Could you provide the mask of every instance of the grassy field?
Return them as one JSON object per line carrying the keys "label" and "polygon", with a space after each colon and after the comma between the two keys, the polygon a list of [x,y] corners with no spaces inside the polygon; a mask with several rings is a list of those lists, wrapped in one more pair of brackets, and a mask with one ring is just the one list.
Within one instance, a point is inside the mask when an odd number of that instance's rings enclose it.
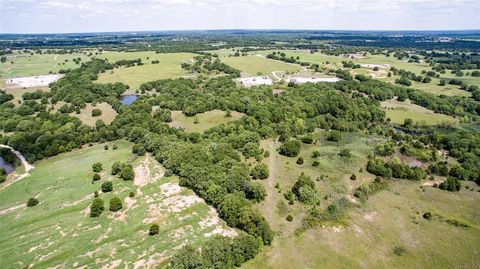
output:
{"label": "grassy field", "polygon": [[[186,71],[181,68],[181,63],[191,59],[196,55],[191,53],[164,53],[160,54],[151,51],[147,52],[106,52],[97,57],[107,59],[111,62],[114,62],[122,59],[129,60],[141,58],[144,65],[117,69],[100,74],[98,81],[100,83],[108,83],[121,82],[130,86],[130,92],[133,92],[139,88],[141,84],[146,82],[160,79],[175,78],[192,76],[192,74]],[[159,64],[151,64],[151,60],[160,60]]]}
{"label": "grassy field", "polygon": [[[314,133],[318,141],[314,144],[303,144],[299,157],[304,158],[304,164],[300,165],[296,164],[297,158],[284,157],[276,151],[282,143],[270,140],[262,141],[261,147],[270,152],[270,156],[262,161],[269,166],[270,176],[267,180],[259,181],[266,189],[268,194],[265,201],[260,204],[259,208],[275,231],[279,233],[281,237],[293,236],[293,232],[300,226],[300,221],[308,208],[298,202],[293,205],[288,205],[288,201],[283,197],[284,193],[292,187],[302,172],[309,176],[315,181],[318,194],[320,198],[329,197],[321,202],[321,207],[326,206],[331,201],[349,194],[355,188],[361,184],[372,179],[370,174],[358,171],[366,164],[367,155],[372,151],[375,144],[379,142],[380,138],[365,136],[361,136],[345,133],[341,142],[330,142],[325,139],[326,132]],[[343,158],[338,155],[342,148],[351,149],[352,158]],[[320,152],[320,158],[313,158],[312,153],[316,150]],[[284,219],[290,214],[294,217],[294,221],[288,222]],[[349,179],[352,173],[356,173],[358,179],[354,181]],[[316,159],[320,161],[317,167],[311,166]],[[274,187],[278,182],[280,191]]]}
{"label": "grassy field", "polygon": [[[279,50],[282,52],[286,53],[287,57],[291,56],[300,58],[300,60],[320,64],[325,67],[330,68],[342,68],[342,61],[351,61],[358,64],[377,64],[382,65],[384,64],[396,67],[398,69],[403,69],[421,75],[422,70],[431,71],[431,66],[424,62],[418,63],[409,63],[408,61],[400,60],[392,56],[388,57],[384,55],[374,55],[368,54],[362,58],[350,59],[339,56],[326,55],[318,52],[312,54],[308,51],[304,50]],[[412,87],[438,95],[442,94],[447,95],[466,96],[470,96],[470,93],[459,89],[458,86],[451,85],[439,86],[440,79],[450,79],[456,76],[448,73],[441,75],[441,78],[433,78],[431,83],[421,83],[413,82]],[[375,78],[389,82],[394,83],[396,77],[387,78],[385,73],[390,69],[388,68],[381,68],[380,71],[375,72],[369,68],[362,67],[362,68],[354,70],[354,73],[358,73],[370,75]],[[463,79],[468,85],[480,85],[480,78],[467,77],[463,77],[459,79]],[[253,52],[265,56],[273,52],[273,50],[267,50],[263,51],[259,51]]]}
{"label": "grassy field", "polygon": [[[198,114],[193,117],[188,117],[183,114],[182,111],[172,111],[172,122],[168,124],[172,127],[181,128],[188,132],[204,132],[204,131],[221,124],[240,119],[244,115],[238,112],[232,111],[231,113],[231,117],[225,117],[225,112],[221,110],[213,110],[207,112]],[[194,123],[196,118],[199,123]]]}
{"label": "grassy field", "polygon": [[397,124],[403,124],[405,119],[409,118],[413,120],[415,123],[419,123],[423,125],[434,125],[444,123],[458,123],[458,120],[450,116],[436,113],[423,107],[413,104],[408,100],[404,102],[400,102],[396,100],[389,100],[381,103],[381,107],[382,107],[386,114],[387,118],[390,118],[391,122]]}
{"label": "grassy field", "polygon": [[[480,210],[478,186],[469,184],[475,191],[463,189],[457,194],[425,186],[425,192],[421,187],[425,182],[415,182],[404,180],[391,181],[390,188],[371,197],[364,205],[360,204],[350,210],[346,226],[327,226],[296,233],[308,207],[297,202],[290,206],[282,194],[292,187],[299,174],[303,172],[311,177],[315,182],[318,195],[321,199],[319,207],[323,208],[340,197],[354,198],[350,194],[361,184],[372,180],[373,176],[365,172],[367,156],[381,139],[376,137],[345,133],[340,142],[330,142],[325,140],[325,132],[316,133],[317,141],[314,145],[303,144],[299,156],[304,158],[305,162],[301,165],[295,164],[296,158],[290,158],[279,155],[276,150],[281,143],[270,140],[263,141],[261,146],[270,152],[270,156],[262,161],[269,165],[270,177],[260,182],[265,186],[268,194],[264,202],[258,206],[277,234],[272,246],[265,248],[256,258],[242,266],[243,269],[260,268],[408,268],[478,268],[480,264]],[[472,224],[469,228],[455,226],[445,221],[446,219],[463,221]],[[341,148],[351,149],[352,157],[349,161],[342,158],[338,154]],[[437,218],[427,221],[421,216],[427,211],[443,216],[444,220]],[[314,160],[311,155],[313,150],[320,151],[320,165],[316,167],[311,166]],[[293,221],[289,222],[285,219],[290,213],[293,217]],[[349,179],[353,172],[358,178],[354,181]],[[394,247],[401,250],[399,255],[394,253]],[[280,191],[274,187],[278,182]],[[330,175],[322,180],[321,175]]]}
{"label": "grassy field", "polygon": [[235,57],[221,57],[221,61],[243,72],[250,76],[255,76],[258,74],[269,74],[274,71],[296,72],[302,70],[301,66],[294,64],[290,64],[279,61],[268,59],[254,55],[247,55],[249,56]]}
{"label": "grassy field", "polygon": [[[102,120],[106,125],[110,124],[118,113],[107,103],[99,103],[94,108],[91,104],[87,104],[87,106],[83,109],[81,109],[80,114],[72,113],[69,115],[77,117],[86,125],[94,127],[97,120]],[[101,115],[97,117],[92,117],[92,110],[95,108],[99,109],[102,111],[102,115]]]}
{"label": "grassy field", "polygon": [[91,59],[82,53],[62,54],[34,54],[34,55],[18,52],[20,51],[15,51],[11,54],[7,54],[7,59],[6,63],[0,63],[0,78],[5,79],[11,77],[31,76],[38,75],[47,75],[50,71],[56,73],[61,69],[75,68],[79,66],[72,61],[74,59],[80,57],[84,61]]}
{"label": "grassy field", "polygon": [[[277,237],[272,246],[266,249],[253,260],[247,263],[243,268],[357,268],[479,268],[480,238],[479,192],[463,190],[458,193],[453,193],[429,187],[423,192],[419,187],[423,183],[407,181],[392,182],[391,189],[380,193],[370,198],[365,205],[356,209],[350,213],[349,225],[345,227],[328,227],[309,230],[297,236]],[[450,218],[462,219],[474,224],[471,228],[458,227],[438,219],[426,220],[421,216],[426,212],[436,212]],[[399,256],[393,252],[395,247],[405,250]]]}
{"label": "grassy field", "polygon": [[[150,157],[136,157],[131,154],[131,143],[124,141],[109,142],[110,150],[103,150],[103,144],[77,150],[37,162],[29,177],[22,179],[0,191],[0,260],[3,268],[45,268],[57,266],[64,268],[73,268],[82,265],[92,268],[112,268],[120,266],[137,267],[141,268],[162,266],[166,264],[169,257],[184,243],[201,243],[216,229],[221,232],[236,233],[224,225],[215,212],[191,191],[178,186],[176,177],[163,178],[163,168]],[[130,162],[135,168],[135,181],[124,181],[110,175],[110,167],[113,161]],[[97,189],[105,203],[105,210],[99,218],[88,217],[90,204]],[[92,184],[92,172],[91,167],[94,162],[102,162],[104,169],[101,173],[102,179]],[[109,211],[109,199],[115,195],[123,201],[123,209],[114,213]],[[113,192],[101,194],[99,185],[108,180],[113,182]],[[148,236],[149,223],[159,223],[161,232],[155,236]],[[35,197],[41,202],[36,206],[29,209],[24,206],[29,197]],[[135,192],[135,198],[128,197],[131,191]],[[118,146],[118,150],[112,150],[113,143]]]}

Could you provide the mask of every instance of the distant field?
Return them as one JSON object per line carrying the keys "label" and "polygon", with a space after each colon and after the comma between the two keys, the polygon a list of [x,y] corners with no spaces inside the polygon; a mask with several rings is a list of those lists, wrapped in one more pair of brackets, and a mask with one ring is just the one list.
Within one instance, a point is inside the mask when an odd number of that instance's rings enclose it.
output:
{"label": "distant field", "polygon": [[[216,232],[235,233],[220,221],[215,211],[189,190],[178,186],[176,177],[164,178],[162,167],[151,157],[136,157],[131,154],[131,143],[124,141],[108,142],[110,149],[105,151],[102,144],[73,151],[37,162],[29,177],[23,179],[0,191],[0,257],[2,268],[44,268],[58,266],[65,268],[72,268],[84,265],[90,268],[113,268],[119,266],[155,268],[166,264],[169,257],[183,242],[200,243],[217,228]],[[135,168],[136,182],[122,180],[110,175],[110,168],[113,161],[131,162]],[[88,217],[90,204],[96,189],[105,203],[105,210],[99,218]],[[104,168],[101,181],[92,183],[92,167],[93,162],[101,162]],[[115,213],[109,211],[109,199],[115,195],[123,201],[123,209]],[[113,181],[113,193],[101,193],[99,185],[108,180]],[[159,223],[161,232],[155,236],[148,236],[149,223]],[[41,202],[36,206],[29,209],[24,206],[29,197],[35,197]],[[131,191],[135,192],[135,198],[128,197]],[[118,146],[118,150],[112,150],[113,143]]]}
{"label": "distant field", "polygon": [[[231,113],[231,117],[225,117],[225,112],[220,110],[213,110],[207,112],[198,114],[193,117],[188,117],[183,114],[182,111],[172,111],[172,122],[168,124],[172,127],[183,128],[187,132],[204,132],[204,131],[221,124],[240,119],[244,115],[238,112],[232,111]],[[196,117],[198,119],[198,123],[196,125],[194,122]]]}
{"label": "distant field", "polygon": [[[341,61],[351,61],[358,64],[377,64],[381,65],[386,64],[396,67],[398,69],[403,69],[420,75],[423,70],[427,71],[432,70],[428,63],[409,63],[408,61],[400,60],[392,56],[388,57],[384,55],[374,55],[368,54],[360,58],[353,59],[345,58],[341,56],[335,56],[327,55],[317,52],[313,54],[306,50],[266,50],[264,51],[249,52],[266,56],[274,51],[280,51],[286,53],[287,57],[298,57],[303,61],[321,64],[325,67],[330,68],[341,68],[342,66]],[[470,96],[470,93],[466,91],[460,90],[458,86],[450,85],[440,86],[439,83],[442,78],[448,79],[455,78],[455,75],[449,74],[449,70],[446,74],[442,74],[440,79],[432,78],[431,83],[421,83],[413,82],[412,87],[438,95],[442,94],[447,95],[466,96]],[[458,79],[464,80],[468,85],[480,85],[480,78],[477,78],[465,76]],[[357,73],[366,74],[366,75],[373,74],[373,78],[377,78],[372,70],[368,68],[362,67],[363,68],[353,70]],[[384,75],[378,78],[378,79],[394,83],[396,77],[388,78]],[[381,70],[388,71],[390,68],[381,68]]]}
{"label": "distant field", "polygon": [[[129,92],[133,92],[139,88],[141,84],[154,80],[172,78],[172,79],[187,76],[192,76],[192,74],[186,71],[181,68],[181,63],[191,59],[196,55],[191,53],[163,53],[159,54],[150,51],[148,52],[106,52],[97,57],[107,59],[111,62],[113,62],[124,59],[129,60],[141,58],[144,65],[117,69],[100,74],[98,81],[100,83],[108,83],[121,82],[127,84],[131,88]],[[159,60],[160,64],[151,64],[151,60]]]}
{"label": "distant field", "polygon": [[234,57],[221,57],[221,61],[243,72],[248,73],[248,75],[254,76],[260,73],[266,75],[274,71],[285,71],[294,72],[302,70],[301,66],[294,64],[290,64],[279,61],[264,58],[254,55],[248,55],[250,56]]}
{"label": "distant field", "polygon": [[404,120],[408,118],[412,119],[415,123],[419,123],[429,125],[434,125],[447,122],[448,123],[457,123],[458,120],[450,116],[436,113],[423,107],[413,104],[408,101],[404,102],[400,102],[396,100],[389,100],[381,103],[382,108],[386,113],[387,118],[390,118],[392,123],[399,124],[404,123]]}
{"label": "distant field", "polygon": [[75,68],[79,66],[72,61],[74,59],[80,57],[84,61],[88,61],[90,58],[82,53],[62,54],[36,54],[32,55],[20,52],[15,50],[13,54],[7,54],[7,63],[0,63],[0,78],[5,79],[11,77],[43,75],[47,75],[50,71],[56,73],[61,69]]}
{"label": "distant field", "polygon": [[[82,109],[80,114],[72,113],[70,114],[73,116],[77,117],[85,124],[94,127],[97,120],[101,120],[107,125],[111,123],[117,114],[117,112],[107,103],[99,103],[94,107],[90,104],[87,104],[86,108]],[[94,108],[96,108],[100,109],[102,111],[102,115],[101,115],[97,117],[92,117],[91,113]]]}

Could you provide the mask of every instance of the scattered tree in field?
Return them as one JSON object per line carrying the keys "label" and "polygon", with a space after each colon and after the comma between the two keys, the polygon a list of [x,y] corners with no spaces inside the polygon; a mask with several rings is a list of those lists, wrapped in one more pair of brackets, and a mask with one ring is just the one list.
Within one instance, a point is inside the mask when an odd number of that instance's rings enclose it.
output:
{"label": "scattered tree in field", "polygon": [[461,187],[461,183],[460,182],[457,178],[450,176],[448,176],[446,180],[444,182],[440,183],[439,188],[443,190],[452,191],[450,192],[459,191]]}
{"label": "scattered tree in field", "polygon": [[432,214],[429,212],[427,212],[423,214],[423,218],[429,220],[432,218]]}
{"label": "scattered tree in field", "polygon": [[342,149],[339,154],[339,156],[341,156],[343,158],[351,158],[352,156],[352,155],[349,149]]}
{"label": "scattered tree in field", "polygon": [[159,225],[155,223],[156,224],[152,224],[149,229],[149,234],[150,236],[157,235],[159,232]]}
{"label": "scattered tree in field", "polygon": [[135,194],[132,190],[129,194],[130,199],[131,198],[135,197]]}
{"label": "scattered tree in field", "polygon": [[294,157],[298,155],[300,151],[301,147],[301,145],[300,141],[296,140],[289,140],[291,141],[287,141],[282,145],[280,146],[279,151],[280,154],[286,156],[290,157]]}
{"label": "scattered tree in field", "polygon": [[119,174],[119,177],[126,181],[131,180],[133,180],[135,176],[132,165],[128,164],[123,164],[121,168],[121,170]]}
{"label": "scattered tree in field", "polygon": [[293,216],[292,215],[288,215],[286,218],[286,220],[290,222],[293,221]]}
{"label": "scattered tree in field", "polygon": [[102,171],[103,167],[102,164],[103,163],[97,162],[93,164],[92,167],[93,172],[97,172],[97,173]]}
{"label": "scattered tree in field", "polygon": [[96,173],[92,176],[92,179],[93,181],[97,181],[101,179],[101,176],[97,173]]}
{"label": "scattered tree in field", "polygon": [[251,172],[251,176],[255,179],[264,179],[268,178],[269,174],[268,167],[266,164],[262,163],[258,164],[253,168]]}
{"label": "scattered tree in field", "polygon": [[101,115],[102,115],[102,111],[99,109],[98,108],[94,108],[91,113],[92,117],[97,117]]}
{"label": "scattered tree in field", "polygon": [[90,208],[90,217],[96,217],[100,216],[104,209],[104,202],[101,198],[97,197],[98,198],[94,198]]}
{"label": "scattered tree in field", "polygon": [[107,181],[107,182],[102,183],[101,188],[102,192],[107,193],[107,192],[111,192],[113,189],[113,185],[111,181]]}
{"label": "scattered tree in field", "polygon": [[341,139],[341,133],[337,131],[330,131],[328,135],[327,136],[327,140],[330,141],[335,142],[339,142]]}
{"label": "scattered tree in field", "polygon": [[118,197],[114,197],[110,199],[110,203],[109,210],[113,212],[120,211],[118,210],[122,209],[122,202]]}
{"label": "scattered tree in field", "polygon": [[109,148],[109,146],[108,145],[104,145],[104,150],[108,150]]}
{"label": "scattered tree in field", "polygon": [[36,206],[39,202],[39,200],[35,198],[31,197],[33,198],[29,198],[26,205],[28,206],[26,207],[32,207]]}
{"label": "scattered tree in field", "polygon": [[299,157],[296,162],[296,164],[301,165],[304,163],[304,159],[301,157]]}
{"label": "scattered tree in field", "polygon": [[297,181],[292,188],[292,191],[295,195],[299,201],[308,204],[314,204],[317,200],[317,198],[315,188],[315,184],[311,179],[311,178],[302,173],[299,177]]}
{"label": "scattered tree in field", "polygon": [[356,180],[357,178],[355,174],[353,174],[350,176],[350,180]]}
{"label": "scattered tree in field", "polygon": [[111,169],[111,173],[112,175],[116,175],[121,171],[122,165],[120,162],[116,161],[112,164]]}

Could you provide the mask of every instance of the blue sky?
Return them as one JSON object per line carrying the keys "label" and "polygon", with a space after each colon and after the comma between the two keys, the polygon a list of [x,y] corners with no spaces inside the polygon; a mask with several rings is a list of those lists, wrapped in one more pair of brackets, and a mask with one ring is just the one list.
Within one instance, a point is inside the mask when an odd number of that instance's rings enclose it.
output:
{"label": "blue sky", "polygon": [[0,0],[0,33],[44,33],[122,31],[212,29],[327,29],[364,30],[429,30],[480,29],[480,0],[19,0],[18,0]]}

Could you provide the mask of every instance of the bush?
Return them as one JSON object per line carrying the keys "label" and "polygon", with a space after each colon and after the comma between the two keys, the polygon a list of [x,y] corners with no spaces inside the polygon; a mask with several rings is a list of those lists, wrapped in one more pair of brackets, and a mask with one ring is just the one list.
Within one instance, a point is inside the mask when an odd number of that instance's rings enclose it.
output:
{"label": "bush", "polygon": [[164,177],[171,177],[173,175],[173,171],[170,169],[166,169],[164,173]]}
{"label": "bush", "polygon": [[106,181],[108,182],[104,182],[101,186],[101,188],[102,192],[107,193],[107,192],[111,192],[113,189],[113,185],[111,181]]}
{"label": "bush", "polygon": [[304,143],[308,144],[312,144],[314,141],[314,139],[312,135],[311,134],[307,134],[309,135],[304,135],[306,136],[302,137],[301,141]]}
{"label": "bush", "polygon": [[258,164],[253,168],[251,172],[251,176],[255,179],[263,179],[261,180],[268,178],[269,174],[268,167],[266,164],[262,163],[261,163],[259,164]]}
{"label": "bush", "polygon": [[446,180],[444,182],[440,183],[439,188],[443,190],[452,191],[450,192],[459,191],[461,187],[461,183],[460,182],[457,178],[449,176],[448,176]]}
{"label": "bush", "polygon": [[95,191],[94,194],[94,198],[98,197],[99,195],[98,191]]}
{"label": "bush", "polygon": [[149,235],[151,236],[155,235],[159,233],[159,225],[157,224],[152,224],[149,229]]}
{"label": "bush", "polygon": [[320,165],[320,160],[314,160],[314,163],[313,161],[312,166],[317,167]]}
{"label": "bush", "polygon": [[132,148],[132,153],[139,155],[137,156],[141,156],[145,155],[146,151],[143,145],[139,144],[135,144]]}
{"label": "bush", "polygon": [[102,115],[102,111],[99,109],[98,108],[94,108],[91,113],[92,117],[97,117],[101,115]]}
{"label": "bush", "polygon": [[432,218],[432,214],[429,212],[427,212],[423,214],[423,218],[429,220]]}
{"label": "bush", "polygon": [[108,150],[109,148],[109,146],[108,145],[104,145],[104,150]]}
{"label": "bush", "polygon": [[129,180],[133,180],[135,176],[132,165],[128,164],[123,164],[121,170],[119,174],[119,177],[126,181]]}
{"label": "bush", "polygon": [[113,175],[117,175],[121,170],[121,166],[122,166],[120,162],[116,161],[112,164],[111,169],[111,174]]}
{"label": "bush", "polygon": [[340,132],[336,131],[330,131],[327,137],[327,140],[330,141],[334,142],[338,142],[340,141],[342,137]]}
{"label": "bush", "polygon": [[393,253],[398,256],[401,256],[405,254],[406,253],[406,249],[402,246],[395,246],[393,249]]}
{"label": "bush", "polygon": [[341,156],[343,158],[351,158],[352,154],[351,156],[351,153],[349,149],[342,149],[339,154],[339,156]]}
{"label": "bush", "polygon": [[0,183],[2,183],[6,181],[6,176],[4,175],[0,175]]}
{"label": "bush", "polygon": [[299,157],[296,162],[296,164],[301,165],[304,163],[304,159],[301,157]]}
{"label": "bush", "polygon": [[100,216],[104,209],[104,202],[101,198],[97,197],[98,198],[94,198],[90,208],[90,217],[96,217]]}
{"label": "bush", "polygon": [[36,206],[39,202],[39,200],[35,198],[29,198],[26,205],[28,206],[26,207],[31,207]]}
{"label": "bush", "polygon": [[321,157],[320,156],[320,151],[316,150],[315,149],[312,153],[312,157],[315,158]]}
{"label": "bush", "polygon": [[282,145],[280,147],[280,151],[278,152],[282,155],[290,157],[296,157],[299,153],[301,149],[301,145],[300,141],[296,140],[289,140],[291,141],[287,141]]}
{"label": "bush", "polygon": [[264,187],[260,184],[256,182],[248,182],[245,190],[245,194],[247,199],[254,200],[258,202],[263,201],[266,196],[266,191]]}
{"label": "bush", "polygon": [[293,216],[292,215],[288,215],[286,218],[286,220],[290,222],[293,221]]}
{"label": "bush", "polygon": [[110,199],[110,203],[109,210],[113,212],[120,211],[118,210],[122,209],[122,202],[118,197],[114,197]]}
{"label": "bush", "polygon": [[99,174],[95,173],[92,177],[93,182],[94,181],[97,181],[101,179],[101,176]]}
{"label": "bush", "polygon": [[99,162],[97,162],[93,164],[92,167],[93,172],[98,172],[102,171],[103,168],[101,163]]}
{"label": "bush", "polygon": [[113,146],[113,150],[117,150],[118,148],[118,147],[115,143]]}
{"label": "bush", "polygon": [[129,197],[132,198],[136,195],[135,194],[132,190],[129,194]]}
{"label": "bush", "polygon": [[352,174],[350,177],[351,180],[356,180],[357,178],[355,174]]}
{"label": "bush", "polygon": [[311,178],[302,173],[299,177],[297,181],[292,188],[292,193],[296,196],[299,201],[308,204],[312,204],[316,202],[317,200],[315,188],[315,184],[311,179]]}

